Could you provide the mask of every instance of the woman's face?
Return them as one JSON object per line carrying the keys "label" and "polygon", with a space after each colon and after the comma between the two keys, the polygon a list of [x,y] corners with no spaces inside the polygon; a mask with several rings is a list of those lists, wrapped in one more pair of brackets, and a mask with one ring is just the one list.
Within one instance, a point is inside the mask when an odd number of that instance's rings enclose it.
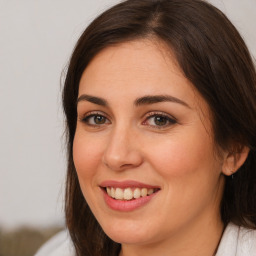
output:
{"label": "woman's face", "polygon": [[162,43],[143,40],[125,43],[104,49],[91,62],[84,72],[80,82],[77,109],[78,114],[77,127],[73,147],[73,157],[80,184],[83,194],[93,213],[107,235],[115,241],[125,244],[149,244],[167,240],[200,228],[205,228],[220,222],[219,208],[224,182],[221,174],[223,160],[216,156],[208,106],[189,81],[184,77],[173,56]]}

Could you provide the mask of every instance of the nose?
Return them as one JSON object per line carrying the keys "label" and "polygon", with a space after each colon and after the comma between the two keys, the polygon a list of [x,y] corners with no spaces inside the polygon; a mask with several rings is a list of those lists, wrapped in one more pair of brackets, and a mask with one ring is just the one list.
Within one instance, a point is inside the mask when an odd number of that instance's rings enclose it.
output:
{"label": "nose", "polygon": [[120,171],[135,168],[141,165],[143,160],[142,154],[138,144],[137,136],[133,133],[131,129],[127,128],[123,129],[117,129],[113,130],[109,138],[105,151],[103,155],[103,163],[110,169],[116,171]]}

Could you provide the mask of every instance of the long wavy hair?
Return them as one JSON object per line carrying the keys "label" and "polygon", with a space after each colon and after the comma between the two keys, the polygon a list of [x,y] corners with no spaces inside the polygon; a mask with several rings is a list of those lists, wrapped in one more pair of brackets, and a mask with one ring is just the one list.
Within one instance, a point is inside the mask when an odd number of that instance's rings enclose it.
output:
{"label": "long wavy hair", "polygon": [[215,143],[221,148],[228,148],[231,142],[237,145],[249,147],[250,151],[246,161],[236,173],[233,179],[226,177],[224,193],[220,207],[220,211],[224,225],[229,222],[255,229],[256,225],[256,75],[253,61],[243,40],[236,29],[222,12],[207,2],[199,0],[128,0],[116,5],[102,14],[91,23],[82,34],[75,47],[68,66],[63,91],[63,104],[66,120],[67,153],[68,157],[65,206],[66,223],[73,241],[77,255],[104,256],[118,255],[121,246],[110,239],[103,231],[91,211],[81,191],[73,160],[72,151],[73,141],[76,129],[77,115],[77,101],[79,81],[83,72],[92,59],[103,49],[110,46],[137,39],[152,38],[165,42],[174,53],[182,71],[209,105],[211,112]]}

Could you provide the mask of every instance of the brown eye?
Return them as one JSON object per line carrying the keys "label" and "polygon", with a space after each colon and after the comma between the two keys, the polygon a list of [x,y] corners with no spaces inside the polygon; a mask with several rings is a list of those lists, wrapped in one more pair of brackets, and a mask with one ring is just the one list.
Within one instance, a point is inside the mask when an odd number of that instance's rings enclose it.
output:
{"label": "brown eye", "polygon": [[109,124],[110,122],[105,116],[97,114],[92,114],[87,116],[82,120],[82,121],[86,123],[88,125],[95,126],[100,125]]}
{"label": "brown eye", "polygon": [[103,116],[98,115],[94,116],[94,123],[97,124],[104,124],[106,122],[106,118]]}
{"label": "brown eye", "polygon": [[154,119],[154,123],[159,126],[163,126],[167,124],[168,123],[168,119],[166,117],[160,116],[155,116]]}
{"label": "brown eye", "polygon": [[177,122],[173,117],[172,119],[169,115],[163,114],[152,114],[150,115],[149,115],[144,123],[145,124],[155,128],[159,128],[159,129],[163,128],[168,127],[177,123]]}

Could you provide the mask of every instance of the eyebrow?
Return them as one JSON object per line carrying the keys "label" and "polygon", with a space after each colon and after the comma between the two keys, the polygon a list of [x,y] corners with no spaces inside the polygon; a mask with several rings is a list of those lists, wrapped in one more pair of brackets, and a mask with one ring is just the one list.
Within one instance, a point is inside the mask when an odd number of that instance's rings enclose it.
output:
{"label": "eyebrow", "polygon": [[[136,106],[148,105],[162,102],[171,102],[180,104],[189,108],[191,108],[187,103],[173,96],[167,95],[147,95],[136,99],[134,103],[135,107]],[[104,99],[99,97],[83,94],[77,100],[77,104],[82,101],[86,101],[102,106],[109,106],[108,102]]]}
{"label": "eyebrow", "polygon": [[171,102],[180,104],[189,108],[191,108],[187,103],[173,96],[167,95],[152,95],[154,96],[149,95],[148,96],[144,96],[136,99],[135,102],[135,106],[147,105],[152,104],[163,102]]}
{"label": "eyebrow", "polygon": [[87,101],[92,103],[95,104],[103,106],[108,106],[108,104],[106,100],[102,98],[89,95],[84,94],[80,96],[77,100],[77,104],[82,101]]}

